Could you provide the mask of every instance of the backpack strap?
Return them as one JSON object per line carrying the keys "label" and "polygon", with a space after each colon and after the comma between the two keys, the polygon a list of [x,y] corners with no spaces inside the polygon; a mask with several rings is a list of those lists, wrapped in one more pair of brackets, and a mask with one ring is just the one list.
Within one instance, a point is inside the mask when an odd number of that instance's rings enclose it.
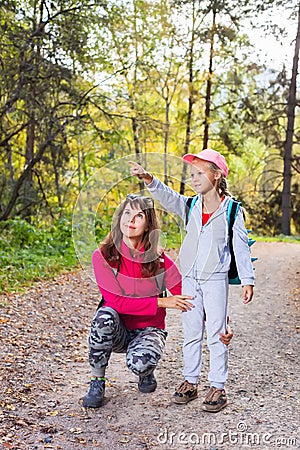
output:
{"label": "backpack strap", "polygon": [[228,208],[227,216],[228,224],[229,244],[229,248],[231,256],[231,260],[230,267],[228,272],[229,284],[240,284],[236,263],[235,256],[233,248],[233,228],[234,222],[238,212],[239,207],[241,203],[237,201],[233,198],[230,198]]}
{"label": "backpack strap", "polygon": [[194,195],[196,196],[188,197],[187,200],[186,205],[186,209],[185,226],[186,226],[190,218],[191,211],[198,199],[198,195]]}
{"label": "backpack strap", "polygon": [[233,225],[235,221],[236,215],[237,217],[239,207],[241,204],[242,203],[237,201],[233,198],[230,198],[229,202],[227,215],[228,223],[229,234],[232,239],[233,227]]}

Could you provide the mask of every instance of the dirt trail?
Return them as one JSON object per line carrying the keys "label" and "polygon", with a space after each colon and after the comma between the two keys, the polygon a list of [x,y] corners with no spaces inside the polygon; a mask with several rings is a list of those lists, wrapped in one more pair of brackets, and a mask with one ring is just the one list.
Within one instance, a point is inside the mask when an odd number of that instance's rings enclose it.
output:
{"label": "dirt trail", "polygon": [[204,413],[201,409],[202,399],[207,389],[208,352],[205,347],[204,367],[200,385],[200,398],[182,407],[170,403],[170,396],[181,378],[182,360],[181,349],[182,335],[179,311],[169,311],[167,323],[169,335],[164,356],[156,372],[158,387],[153,394],[142,394],[137,391],[136,377],[126,369],[124,355],[113,355],[107,374],[109,380],[104,407],[97,410],[84,410],[77,401],[87,390],[89,378],[89,367],[87,361],[87,338],[91,318],[98,302],[98,287],[82,272],[60,276],[55,281],[38,283],[24,294],[0,298],[1,359],[0,364],[0,449],[61,449],[65,450],[88,449],[207,449],[282,448],[292,449],[300,447],[299,432],[299,329],[300,245],[281,243],[256,243],[252,252],[257,257],[255,298],[249,306],[242,305],[240,287],[232,287],[230,294],[230,313],[235,334],[230,351],[230,369],[227,390],[230,403],[226,409],[217,414]]}

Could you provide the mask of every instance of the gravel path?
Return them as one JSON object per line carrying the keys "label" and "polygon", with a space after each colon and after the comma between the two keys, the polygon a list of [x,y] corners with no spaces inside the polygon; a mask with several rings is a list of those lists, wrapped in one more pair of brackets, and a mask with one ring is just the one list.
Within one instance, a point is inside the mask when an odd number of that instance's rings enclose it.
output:
{"label": "gravel path", "polygon": [[89,370],[87,359],[87,337],[91,318],[98,301],[98,289],[83,272],[60,276],[53,281],[38,283],[21,295],[0,296],[0,328],[1,332],[0,391],[0,449],[61,449],[65,450],[88,449],[166,449],[273,449],[300,449],[299,428],[299,331],[300,245],[281,243],[256,243],[252,253],[257,256],[255,297],[252,303],[246,306],[241,302],[241,287],[232,287],[230,294],[230,316],[235,335],[230,350],[230,371],[227,389],[230,404],[219,414],[204,413],[201,409],[201,403],[207,388],[208,351],[204,347],[204,365],[199,398],[184,406],[171,404],[170,397],[175,387],[181,380],[182,359],[181,350],[182,335],[179,311],[169,311],[167,323],[169,334],[164,356],[156,372],[159,388],[152,394],[138,393],[135,376],[126,369],[124,355],[114,354],[107,372],[109,383],[104,406],[97,410],[84,410],[78,401],[88,388]]}

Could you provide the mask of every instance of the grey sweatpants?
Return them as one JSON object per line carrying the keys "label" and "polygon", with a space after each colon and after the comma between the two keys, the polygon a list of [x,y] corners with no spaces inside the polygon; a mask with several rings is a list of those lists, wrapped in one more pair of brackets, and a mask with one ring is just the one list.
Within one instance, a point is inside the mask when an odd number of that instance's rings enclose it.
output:
{"label": "grey sweatpants", "polygon": [[226,325],[228,302],[228,279],[220,280],[198,281],[190,277],[183,278],[183,286],[182,291],[184,294],[194,296],[192,302],[195,306],[192,310],[182,313],[182,319],[184,338],[183,349],[184,367],[183,374],[186,380],[193,384],[197,383],[200,375],[202,363],[202,348],[204,329],[206,319],[207,338],[207,342],[210,354],[210,368],[208,378],[211,385],[217,388],[223,388],[227,379],[228,373],[228,351],[227,346],[220,341],[220,333],[225,333]]}
{"label": "grey sweatpants", "polygon": [[119,315],[113,308],[102,306],[97,311],[92,321],[89,338],[89,361],[93,376],[103,377],[110,358],[111,352],[126,353],[126,363],[129,369],[137,375],[145,376],[152,372],[156,367],[162,355],[164,348],[167,335],[167,331],[154,327],[149,327],[141,329],[129,330],[126,328]]}

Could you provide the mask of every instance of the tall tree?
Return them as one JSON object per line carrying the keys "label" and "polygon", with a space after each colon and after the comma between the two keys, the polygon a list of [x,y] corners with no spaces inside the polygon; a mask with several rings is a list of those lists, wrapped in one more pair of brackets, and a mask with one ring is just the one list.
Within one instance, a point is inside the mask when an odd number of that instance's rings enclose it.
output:
{"label": "tall tree", "polygon": [[211,29],[209,33],[210,37],[209,38],[210,42],[208,71],[206,88],[205,103],[205,111],[204,126],[203,145],[203,149],[208,148],[210,120],[211,102],[212,79],[213,75],[213,65],[214,55],[215,49],[214,49],[216,30],[216,23],[217,7],[215,1],[212,6],[212,22]]}
{"label": "tall tree", "polygon": [[293,61],[292,74],[289,90],[287,109],[287,123],[286,138],[284,146],[284,165],[283,180],[282,203],[282,234],[291,235],[291,227],[290,225],[292,208],[291,199],[291,180],[292,174],[291,170],[292,166],[292,154],[294,134],[295,112],[297,101],[296,97],[297,79],[299,59],[300,37],[300,6],[299,4],[298,15],[298,24]]}
{"label": "tall tree", "polygon": [[7,154],[7,165],[14,168],[12,186],[7,185],[2,201],[0,220],[5,220],[13,214],[22,214],[30,220],[33,206],[45,200],[45,192],[42,192],[42,174],[36,170],[36,165],[47,164],[51,143],[60,141],[64,143],[66,127],[80,117],[72,113],[86,101],[84,92],[75,81],[88,68],[89,42],[89,23],[95,18],[99,2],[90,2],[86,0],[80,4],[72,0],[62,1],[31,0],[27,2],[23,1],[8,2],[0,8],[1,15],[0,26],[2,36],[1,45],[1,62],[3,70],[0,75],[0,115],[1,119],[0,150],[4,159]]}
{"label": "tall tree", "polygon": [[[197,21],[199,13],[199,5],[197,0],[192,0],[190,7],[191,7],[190,22],[190,29],[188,41],[187,55],[186,59],[188,76],[188,107],[186,115],[185,132],[185,136],[183,150],[183,154],[188,153],[190,148],[193,114],[193,108],[196,101],[196,90],[195,83],[197,76],[194,65],[197,53],[196,52],[196,44],[198,31],[201,21]],[[180,194],[184,195],[187,170],[187,165],[183,164],[180,186]]]}

